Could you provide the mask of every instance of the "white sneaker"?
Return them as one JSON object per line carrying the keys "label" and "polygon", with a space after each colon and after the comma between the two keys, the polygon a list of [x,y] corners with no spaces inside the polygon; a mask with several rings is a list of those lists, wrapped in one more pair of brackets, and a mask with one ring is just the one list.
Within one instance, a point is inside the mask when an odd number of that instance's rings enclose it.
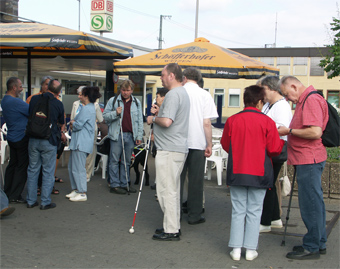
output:
{"label": "white sneaker", "polygon": [[260,232],[259,230],[260,233],[269,232],[271,231],[271,226],[265,226],[260,224]]}
{"label": "white sneaker", "polygon": [[231,258],[235,261],[239,261],[241,256],[241,248],[233,248],[233,249],[230,253]]}
{"label": "white sneaker", "polygon": [[282,228],[283,226],[282,220],[280,219],[276,220],[271,222],[271,228]]}
{"label": "white sneaker", "polygon": [[75,190],[72,191],[72,192],[64,196],[67,198],[70,198],[76,196],[77,195],[77,191]]}
{"label": "white sneaker", "polygon": [[246,252],[246,257],[245,255],[246,260],[251,261],[258,257],[258,252],[255,250],[247,249]]}
{"label": "white sneaker", "polygon": [[77,193],[77,195],[73,197],[70,198],[70,201],[78,202],[81,201],[87,201],[87,196],[88,195],[84,194]]}

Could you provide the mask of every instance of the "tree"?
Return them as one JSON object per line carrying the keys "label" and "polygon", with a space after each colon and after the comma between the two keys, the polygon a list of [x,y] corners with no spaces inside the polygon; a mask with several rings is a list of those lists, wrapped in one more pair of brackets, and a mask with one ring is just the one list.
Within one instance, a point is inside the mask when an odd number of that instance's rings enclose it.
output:
{"label": "tree", "polygon": [[329,54],[323,59],[321,60],[319,65],[324,68],[324,69],[328,74],[327,78],[331,79],[332,78],[340,75],[340,19],[333,17],[333,21],[334,22],[330,23],[331,27],[330,29],[334,32],[334,39],[333,37],[334,44],[325,46],[329,48],[330,48]]}

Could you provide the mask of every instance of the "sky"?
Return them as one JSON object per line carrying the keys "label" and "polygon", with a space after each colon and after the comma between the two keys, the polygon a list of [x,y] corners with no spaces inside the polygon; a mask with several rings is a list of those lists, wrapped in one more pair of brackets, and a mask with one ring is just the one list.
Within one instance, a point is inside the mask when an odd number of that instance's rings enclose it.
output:
{"label": "sky", "polygon": [[[276,47],[320,47],[325,45],[332,44],[330,25],[333,17],[338,17],[340,0],[199,0],[198,29],[198,37],[203,37],[215,44],[227,48],[262,48],[276,43]],[[167,48],[182,44],[193,42],[195,38],[196,0],[114,0],[113,32],[102,34],[106,37],[152,49],[158,49],[159,43],[160,15],[169,15],[172,17],[163,19],[162,26],[162,48]],[[19,0],[18,12],[20,17],[44,23],[56,25],[78,30],[79,20],[79,0]],[[80,31],[99,35],[99,32],[91,32],[90,25],[91,0],[80,0]]]}

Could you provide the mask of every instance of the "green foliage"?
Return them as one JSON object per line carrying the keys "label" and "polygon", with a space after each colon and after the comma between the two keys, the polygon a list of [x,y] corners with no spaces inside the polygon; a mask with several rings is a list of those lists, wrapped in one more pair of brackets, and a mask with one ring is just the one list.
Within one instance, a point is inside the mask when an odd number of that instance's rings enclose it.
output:
{"label": "green foliage", "polygon": [[340,147],[337,148],[335,147],[331,148],[326,148],[327,152],[327,157],[328,155],[327,161],[332,162],[340,162]]}
{"label": "green foliage", "polygon": [[325,58],[321,60],[319,65],[324,68],[325,71],[329,73],[328,77],[329,79],[340,75],[340,19],[333,17],[333,22],[329,24],[332,26],[331,29],[334,33],[335,32],[333,40],[334,44],[325,46],[330,48],[330,54],[325,57]]}

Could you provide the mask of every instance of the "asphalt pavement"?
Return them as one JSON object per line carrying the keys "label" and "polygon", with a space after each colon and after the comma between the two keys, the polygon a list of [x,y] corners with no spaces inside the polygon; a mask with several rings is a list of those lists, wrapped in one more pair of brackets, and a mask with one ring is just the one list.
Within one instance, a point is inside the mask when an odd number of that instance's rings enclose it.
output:
{"label": "asphalt pavement", "polygon": [[[295,245],[299,245],[306,230],[300,216],[297,200],[297,196],[293,196],[292,207],[285,242],[285,246],[281,246],[284,229],[274,229],[269,233],[261,234],[259,239],[258,258],[253,261],[245,261],[243,249],[241,261],[233,261],[229,255],[230,249],[228,245],[231,215],[231,204],[228,189],[225,183],[226,172],[223,173],[223,186],[217,186],[215,170],[213,170],[211,181],[205,180],[205,212],[206,222],[198,225],[189,225],[185,214],[181,223],[182,240],[175,242],[160,242],[151,239],[155,229],[162,227],[162,213],[155,197],[155,192],[149,187],[143,186],[133,234],[128,233],[133,221],[138,194],[120,195],[110,193],[106,180],[101,178],[101,170],[97,171],[88,184],[88,200],[84,202],[72,202],[64,197],[71,191],[67,166],[61,168],[61,161],[57,173],[65,182],[54,185],[60,191],[60,195],[52,195],[52,201],[58,204],[56,208],[42,211],[37,207],[30,209],[21,204],[11,205],[17,208],[13,214],[0,220],[1,236],[1,268],[339,268],[339,199],[325,199],[328,234],[327,253],[318,260],[306,261],[289,260],[285,256]],[[151,185],[155,175],[153,157],[148,158]],[[285,222],[288,200],[287,196],[283,200],[283,222]],[[132,183],[136,175],[131,171]]]}

